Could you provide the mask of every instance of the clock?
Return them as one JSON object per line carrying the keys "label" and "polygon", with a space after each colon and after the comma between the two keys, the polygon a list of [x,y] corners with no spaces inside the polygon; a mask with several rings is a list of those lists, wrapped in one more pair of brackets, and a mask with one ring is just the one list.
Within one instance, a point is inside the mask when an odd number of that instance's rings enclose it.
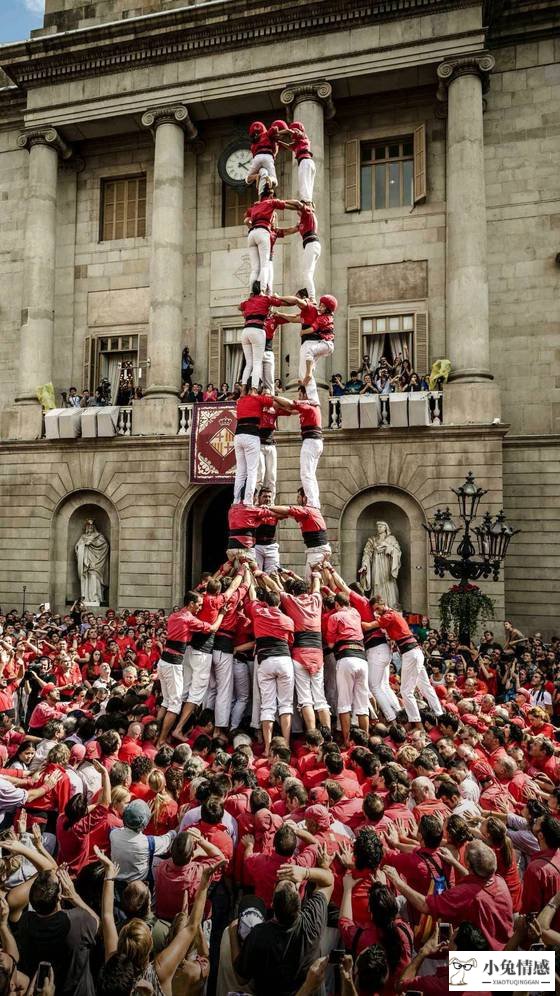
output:
{"label": "clock", "polygon": [[218,163],[218,171],[220,176],[224,182],[233,187],[239,189],[245,187],[245,180],[248,175],[252,157],[250,149],[250,143],[242,138],[238,138],[232,142],[224,149],[219,158]]}

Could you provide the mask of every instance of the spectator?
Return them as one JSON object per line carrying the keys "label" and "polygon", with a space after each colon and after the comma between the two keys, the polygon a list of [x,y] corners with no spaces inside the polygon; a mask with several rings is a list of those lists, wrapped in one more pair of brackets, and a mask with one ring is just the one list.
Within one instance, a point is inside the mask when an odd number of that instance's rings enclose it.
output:
{"label": "spectator", "polygon": [[216,401],[218,397],[218,393],[213,384],[209,383],[203,393],[203,401],[208,402]]}
{"label": "spectator", "polygon": [[68,392],[67,399],[65,407],[72,408],[80,408],[81,398],[78,394],[75,386],[70,387]]}
{"label": "spectator", "polygon": [[346,382],[345,387],[345,394],[359,394],[362,388],[362,381],[359,375],[357,370],[352,370],[350,375],[350,379]]}
{"label": "spectator", "polygon": [[342,374],[338,373],[331,378],[330,393],[331,397],[339,397],[345,395],[345,386],[342,379]]}
{"label": "spectator", "polygon": [[182,351],[181,370],[181,377],[183,382],[191,382],[194,371],[194,362],[190,354],[188,346],[185,346]]}

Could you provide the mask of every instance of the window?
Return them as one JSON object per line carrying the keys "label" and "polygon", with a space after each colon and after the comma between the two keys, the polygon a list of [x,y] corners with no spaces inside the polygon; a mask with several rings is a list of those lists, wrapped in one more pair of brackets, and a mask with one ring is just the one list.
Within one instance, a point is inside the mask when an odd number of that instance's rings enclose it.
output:
{"label": "window", "polygon": [[146,388],[147,361],[147,335],[143,333],[121,334],[116,334],[87,337],[85,341],[83,379],[82,387],[93,393],[101,386],[108,404],[128,404],[135,388]]}
{"label": "window", "polygon": [[362,143],[360,173],[361,185],[361,195],[360,210],[393,208],[412,205],[413,183],[413,141],[411,137],[393,142]]}
{"label": "window", "polygon": [[368,140],[352,139],[346,142],[345,159],[345,208],[346,212],[380,210],[413,206],[426,198],[426,131],[424,125],[419,125],[411,135],[386,139]]}
{"label": "window", "polygon": [[242,328],[238,327],[236,328],[224,328],[222,331],[223,355],[223,364],[222,369],[224,372],[223,380],[228,384],[230,391],[233,387],[234,383],[239,382],[244,364],[244,356],[241,344]]}
{"label": "window", "polygon": [[248,186],[244,189],[236,189],[223,182],[222,185],[222,227],[233,227],[243,225],[244,217],[247,210],[253,203],[254,193],[253,188]]}
{"label": "window", "polygon": [[402,315],[378,316],[374,318],[362,318],[362,345],[363,355],[369,355],[370,365],[375,368],[379,360],[383,356],[391,363],[400,355],[412,357],[412,337],[414,329],[414,314],[404,314]]}
{"label": "window", "polygon": [[102,182],[101,195],[101,212],[100,241],[116,240],[125,238],[144,237],[146,233],[146,175],[137,176],[114,179],[107,179]]}

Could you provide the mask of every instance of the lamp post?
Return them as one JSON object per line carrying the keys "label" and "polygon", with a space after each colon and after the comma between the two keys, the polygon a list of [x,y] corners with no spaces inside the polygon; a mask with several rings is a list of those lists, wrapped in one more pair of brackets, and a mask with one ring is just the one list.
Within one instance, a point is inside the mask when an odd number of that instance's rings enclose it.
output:
{"label": "lamp post", "polygon": [[[479,524],[474,525],[481,499],[487,492],[477,486],[474,476],[470,470],[464,482],[460,487],[451,489],[457,498],[459,514],[463,531],[454,557],[453,548],[461,527],[454,523],[449,507],[444,510],[438,508],[431,522],[422,525],[428,534],[436,577],[443,578],[449,575],[459,582],[456,593],[463,597],[465,608],[474,590],[472,583],[480,578],[498,580],[501,566],[505,558],[512,536],[519,532],[506,524],[503,509],[493,518],[489,512],[485,513]],[[468,645],[470,637],[469,614],[466,610],[460,615],[459,630],[460,641]],[[473,542],[473,536],[476,542],[476,548]]]}

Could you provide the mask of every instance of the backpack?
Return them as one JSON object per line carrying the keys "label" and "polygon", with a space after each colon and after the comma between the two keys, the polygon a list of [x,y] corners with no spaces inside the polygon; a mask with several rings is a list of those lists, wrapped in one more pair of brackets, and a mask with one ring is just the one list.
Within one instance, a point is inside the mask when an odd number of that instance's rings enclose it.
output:
{"label": "backpack", "polygon": [[[430,880],[426,896],[435,895],[440,895],[448,889],[449,884],[442,865],[439,865],[432,855],[426,853],[421,851],[419,854],[424,860],[430,872]],[[428,913],[422,913],[418,923],[415,927],[414,932],[414,936],[415,946],[417,950],[431,937],[434,931],[436,920]]]}

